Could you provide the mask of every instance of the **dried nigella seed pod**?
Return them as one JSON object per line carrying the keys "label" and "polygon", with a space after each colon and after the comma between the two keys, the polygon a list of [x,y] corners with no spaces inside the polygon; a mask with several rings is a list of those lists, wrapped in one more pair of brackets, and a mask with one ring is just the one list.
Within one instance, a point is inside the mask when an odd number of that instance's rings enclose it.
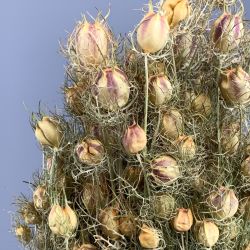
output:
{"label": "dried nigella seed pod", "polygon": [[148,226],[144,224],[143,224],[142,228],[141,228],[139,236],[139,240],[141,247],[148,249],[153,249],[158,247],[160,242],[160,238],[158,233],[156,229]]}

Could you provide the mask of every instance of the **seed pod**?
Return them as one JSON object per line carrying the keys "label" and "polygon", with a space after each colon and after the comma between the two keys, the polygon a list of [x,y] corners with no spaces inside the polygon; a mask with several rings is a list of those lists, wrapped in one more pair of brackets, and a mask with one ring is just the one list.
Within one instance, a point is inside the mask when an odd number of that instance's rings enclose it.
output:
{"label": "seed pod", "polygon": [[189,57],[190,56],[192,52],[193,40],[192,34],[190,32],[186,32],[184,33],[179,35],[175,37],[174,51],[175,55],[181,59],[185,59]]}
{"label": "seed pod", "polygon": [[119,231],[119,221],[118,217],[119,213],[117,209],[113,207],[108,207],[101,211],[101,212],[99,216],[100,223],[102,224],[101,227],[103,233],[106,237],[110,237],[112,240],[116,240],[120,238]]}
{"label": "seed pod", "polygon": [[104,158],[104,149],[102,144],[99,140],[86,138],[88,139],[86,139],[82,140],[76,147],[76,150],[75,150],[79,160],[83,163],[84,163],[88,165],[94,165],[98,164],[102,162]]}
{"label": "seed pod", "polygon": [[20,212],[22,217],[26,224],[30,224],[37,225],[41,223],[41,217],[35,208],[33,202],[29,202],[23,205],[25,206],[22,207]]}
{"label": "seed pod", "polygon": [[160,242],[160,238],[158,233],[157,230],[144,224],[143,224],[142,228],[141,228],[139,236],[139,240],[141,247],[148,249],[155,248],[157,248],[158,247]]}
{"label": "seed pod", "polygon": [[127,166],[124,171],[123,174],[124,179],[132,186],[135,187],[140,185],[143,184],[143,175],[142,168],[137,166]]}
{"label": "seed pod", "polygon": [[85,21],[76,27],[75,34],[75,46],[76,54],[78,58],[82,64],[87,66],[92,65],[99,65],[104,62],[108,54],[108,49],[110,41],[110,37],[108,29],[100,22],[97,19],[94,23],[90,23],[85,20]]}
{"label": "seed pod", "polygon": [[163,3],[162,8],[165,11],[166,17],[171,28],[173,28],[177,25],[183,20],[187,18],[190,12],[190,7],[188,1],[189,0],[167,0]]}
{"label": "seed pod", "polygon": [[220,52],[225,53],[230,51],[238,47],[242,37],[243,37],[244,33],[244,29],[241,17],[238,15],[234,15],[227,13],[223,13],[214,23],[212,27],[211,32],[212,41],[214,44],[215,48],[217,48]]}
{"label": "seed pod", "polygon": [[58,148],[60,145],[62,138],[63,135],[61,130],[59,126],[59,122],[54,119],[55,118],[44,116],[41,121],[38,121],[38,122],[35,129],[35,135],[38,141],[39,141],[41,145],[46,146],[46,145],[50,146],[54,148]]}
{"label": "seed pod", "polygon": [[206,247],[211,247],[215,245],[219,238],[219,230],[217,226],[211,221],[203,220],[205,221],[196,222],[195,226],[194,227],[194,233],[196,238],[199,243]]}
{"label": "seed pod", "polygon": [[155,13],[151,5],[149,11],[144,17],[141,21],[137,30],[137,41],[142,50],[147,53],[154,53],[164,48],[166,44],[169,39],[169,25],[165,17],[165,16],[160,13]]}
{"label": "seed pod", "polygon": [[46,188],[43,186],[39,186],[34,190],[33,195],[33,199],[34,205],[36,209],[43,209],[43,210],[48,208],[49,204],[49,200],[48,196],[46,192]]}
{"label": "seed pod", "polygon": [[20,241],[26,244],[28,244],[31,240],[32,237],[31,230],[28,226],[24,225],[18,225],[15,229],[15,234],[16,236],[19,240]]}
{"label": "seed pod", "polygon": [[97,249],[94,245],[90,244],[83,244],[80,246],[75,245],[73,248],[73,250],[97,250]]}
{"label": "seed pod", "polygon": [[226,238],[231,240],[235,238],[239,235],[240,231],[240,226],[236,220],[233,221],[223,227],[223,231],[220,233]]}
{"label": "seed pod", "polygon": [[175,139],[180,135],[183,133],[183,120],[181,115],[178,110],[174,109],[171,109],[165,113],[164,114],[162,118],[162,133],[167,137],[170,139]]}
{"label": "seed pod", "polygon": [[154,196],[152,198],[152,205],[154,212],[154,216],[164,219],[169,219],[173,212],[174,212],[175,206],[175,200],[173,196],[166,194],[162,194],[164,195]]}
{"label": "seed pod", "polygon": [[239,145],[239,131],[240,127],[239,123],[231,123],[233,124],[225,125],[225,123],[222,127],[221,136],[221,144],[223,151],[229,153],[229,154],[233,154],[237,152]]}
{"label": "seed pod", "polygon": [[206,116],[210,115],[210,114],[212,110],[212,106],[210,97],[204,94],[200,94],[194,98],[192,102],[191,107],[193,111],[201,114]]}
{"label": "seed pod", "polygon": [[157,158],[152,161],[151,166],[152,171],[152,175],[156,183],[160,185],[168,185],[172,183],[181,175],[180,173],[179,166],[176,160],[170,156],[166,155],[167,156],[162,156]]}
{"label": "seed pod", "polygon": [[105,207],[105,206],[108,202],[108,195],[109,197],[108,190],[106,184],[101,180],[99,184],[100,185],[88,182],[84,184],[82,196],[82,201],[85,206],[90,214],[93,215],[95,214],[96,210],[97,209]]}
{"label": "seed pod", "polygon": [[240,214],[243,215],[243,216],[245,220],[250,222],[250,196],[244,198],[240,201],[239,210]]}
{"label": "seed pod", "polygon": [[67,238],[72,236],[78,226],[78,221],[77,216],[74,210],[72,210],[67,204],[64,208],[58,205],[53,205],[49,214],[48,219],[48,223],[51,230],[54,234]]}
{"label": "seed pod", "polygon": [[122,143],[125,150],[128,154],[136,154],[143,150],[146,146],[147,142],[146,134],[144,130],[137,124],[134,122],[132,125],[127,128],[122,139]]}
{"label": "seed pod", "polygon": [[150,79],[149,92],[149,98],[152,103],[157,106],[161,105],[170,100],[172,96],[172,92],[173,90],[172,86],[167,77],[163,74],[160,75],[151,77]]}
{"label": "seed pod", "polygon": [[250,241],[246,246],[245,250],[250,250]]}
{"label": "seed pod", "polygon": [[130,87],[128,79],[124,72],[119,69],[120,68],[114,67],[116,68],[107,68],[101,71],[98,76],[95,85],[93,85],[93,94],[97,99],[97,100],[102,108],[107,110],[114,111],[115,111],[123,107],[128,103],[130,92]]}
{"label": "seed pod", "polygon": [[248,177],[250,177],[250,156],[249,156],[242,162],[241,167],[241,171],[243,175],[243,176]]}
{"label": "seed pod", "polygon": [[192,137],[191,136],[187,136],[183,135],[184,136],[179,136],[177,140],[174,142],[178,148],[179,153],[181,158],[184,160],[190,160],[194,158],[196,153],[196,146],[194,142]]}
{"label": "seed pod", "polygon": [[121,234],[125,236],[130,238],[135,235],[136,231],[136,223],[134,218],[133,215],[126,215],[119,218],[119,230]]}
{"label": "seed pod", "polygon": [[83,115],[84,108],[82,103],[81,100],[82,97],[85,91],[85,87],[83,83],[78,83],[64,89],[65,97],[66,102],[70,109],[73,113],[80,116]]}
{"label": "seed pod", "polygon": [[217,218],[221,219],[225,219],[233,217],[237,211],[238,210],[239,202],[233,190],[222,186],[218,190],[211,193],[208,198],[208,203],[213,213]]}
{"label": "seed pod", "polygon": [[222,76],[222,77],[221,81],[219,85],[221,92],[222,95],[227,104],[236,105],[238,104],[242,105],[247,104],[250,100],[250,77],[248,73],[243,70],[241,66],[236,67],[238,68],[231,69],[226,71]]}
{"label": "seed pod", "polygon": [[193,223],[193,217],[192,213],[190,209],[181,208],[179,209],[178,210],[177,215],[173,218],[172,223],[174,229],[179,232],[184,232],[189,231]]}

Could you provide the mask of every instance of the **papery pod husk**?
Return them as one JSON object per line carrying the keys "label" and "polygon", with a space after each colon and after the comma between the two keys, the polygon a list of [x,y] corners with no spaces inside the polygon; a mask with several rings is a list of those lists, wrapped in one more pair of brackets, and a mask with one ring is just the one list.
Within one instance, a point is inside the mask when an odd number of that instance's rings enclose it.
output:
{"label": "papery pod husk", "polygon": [[169,194],[161,194],[163,195],[159,195],[151,197],[151,205],[153,209],[154,213],[154,216],[164,219],[170,219],[175,210],[176,202],[175,203],[175,198]]}
{"label": "papery pod husk", "polygon": [[212,105],[211,100],[209,96],[205,94],[198,94],[193,100],[191,104],[191,109],[195,112],[205,116],[209,116],[211,113],[212,109]]}
{"label": "papery pod husk", "polygon": [[244,198],[240,201],[239,208],[239,212],[242,216],[243,215],[244,220],[248,221],[249,223],[250,221],[250,196]]}
{"label": "papery pod husk", "polygon": [[113,240],[117,240],[120,238],[119,229],[119,212],[117,208],[115,207],[106,207],[105,209],[101,210],[99,216],[99,220],[101,224],[101,229],[103,234]]}
{"label": "papery pod husk", "polygon": [[144,52],[149,53],[154,53],[164,48],[166,44],[169,39],[169,25],[165,17],[161,12],[155,13],[153,10],[151,5],[150,4],[150,9],[149,11],[143,18],[138,26],[137,31],[137,42],[140,47]]}
{"label": "papery pod husk", "polygon": [[196,223],[193,230],[194,230],[194,234],[197,241],[201,244],[206,247],[210,247],[214,246],[217,242],[219,238],[220,233],[218,228],[214,222],[206,220],[202,221],[200,221],[196,222]]}
{"label": "papery pod husk", "polygon": [[33,202],[29,202],[25,204],[24,203],[20,210],[21,216],[25,222],[27,224],[31,224],[36,225],[41,224],[42,220],[41,216],[40,215],[37,211],[35,207]]}
{"label": "papery pod husk", "polygon": [[178,232],[184,232],[189,231],[191,227],[193,224],[193,218],[192,211],[190,209],[180,208],[177,211],[177,213],[173,219],[172,220],[172,225],[174,229]]}
{"label": "papery pod husk", "polygon": [[31,241],[32,237],[32,233],[30,228],[28,226],[24,225],[17,225],[15,228],[15,234],[19,241],[25,244],[27,244]]}
{"label": "papery pod husk", "polygon": [[64,89],[65,99],[67,104],[72,112],[73,113],[79,116],[83,115],[85,110],[85,108],[82,102],[82,96],[83,96],[86,89],[86,87],[84,83],[78,83],[69,87],[65,87]]}
{"label": "papery pod husk", "polygon": [[152,227],[146,226],[148,225],[143,224],[140,231],[139,236],[139,240],[141,247],[148,249],[153,249],[158,247],[160,242],[160,238],[158,233],[156,229]]}
{"label": "papery pod husk", "polygon": [[241,172],[243,175],[244,176],[248,178],[250,178],[250,156],[248,157],[242,162],[241,167]]}
{"label": "papery pod husk", "polygon": [[[144,178],[142,168],[138,166],[127,166],[124,170],[123,175],[122,175],[126,182],[128,182],[131,186],[136,187],[143,187],[144,182]],[[126,183],[125,184],[126,186]]]}
{"label": "papery pod husk", "polygon": [[189,32],[185,32],[181,34],[179,34],[175,37],[175,41],[174,48],[175,56],[180,60],[186,59],[188,60],[192,50],[193,41],[193,37],[191,33]]}
{"label": "papery pod husk", "polygon": [[46,210],[49,206],[49,197],[47,193],[46,187],[41,185],[37,186],[33,193],[33,199],[34,205],[37,210]]}
{"label": "papery pod husk", "polygon": [[239,133],[240,127],[239,123],[231,123],[233,124],[226,125],[224,124],[221,129],[221,144],[223,152],[227,152],[229,154],[233,154],[237,152],[239,145]]}
{"label": "papery pod husk", "polygon": [[233,217],[236,213],[238,209],[239,205],[239,202],[233,190],[222,186],[216,191],[211,192],[208,198],[208,204],[212,211],[212,213],[216,218],[223,219],[227,219]]}
{"label": "papery pod husk", "polygon": [[222,227],[221,235],[226,238],[230,240],[232,240],[236,238],[240,233],[241,226],[240,228],[239,222],[236,221],[236,220],[232,220],[234,221],[231,221],[226,224]]}
{"label": "papery pod husk", "polygon": [[98,141],[100,140],[90,138],[86,138],[84,139],[78,143],[75,149],[76,153],[78,157],[79,161],[87,165],[95,165],[100,164],[103,160],[105,156],[105,151],[102,142]]}
{"label": "papery pod husk", "polygon": [[163,135],[172,140],[173,140],[179,137],[183,132],[183,120],[182,116],[177,109],[170,109],[163,114],[162,118],[162,122],[161,128],[162,126],[161,132]]}
{"label": "papery pod husk", "polygon": [[134,236],[136,233],[137,228],[137,224],[133,215],[131,214],[126,215],[120,216],[119,221],[119,232],[123,235],[130,238]]}
{"label": "papery pod husk", "polygon": [[179,152],[179,154],[182,160],[190,160],[194,158],[196,154],[196,145],[192,137],[193,136],[189,136],[183,135],[176,138],[178,139],[174,141],[174,143],[177,147]]}

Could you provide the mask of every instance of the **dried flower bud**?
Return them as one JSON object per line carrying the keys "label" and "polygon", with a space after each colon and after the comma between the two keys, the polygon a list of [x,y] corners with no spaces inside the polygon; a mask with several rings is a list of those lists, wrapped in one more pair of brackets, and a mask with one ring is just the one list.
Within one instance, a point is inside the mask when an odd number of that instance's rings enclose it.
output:
{"label": "dried flower bud", "polygon": [[175,143],[178,148],[180,156],[183,160],[190,160],[194,158],[196,153],[196,146],[194,142],[192,137],[191,136],[187,136],[183,135],[184,136],[179,136]]}
{"label": "dried flower bud", "polygon": [[238,104],[247,104],[250,100],[250,77],[248,73],[243,70],[241,66],[236,67],[238,68],[231,69],[226,71],[224,75],[222,75],[222,79],[219,86],[220,86],[221,93],[225,101],[229,104],[235,105]]}
{"label": "dried flower bud", "polygon": [[146,146],[147,142],[146,134],[145,132],[138,124],[134,123],[132,125],[127,128],[124,135],[122,139],[122,143],[125,150],[128,154],[136,154],[143,150]]}
{"label": "dried flower bud", "polygon": [[221,219],[225,219],[233,217],[237,211],[238,210],[239,202],[233,190],[222,186],[217,190],[219,191],[215,191],[210,194],[208,199],[208,203],[213,213],[217,218]]}
{"label": "dried flower bud", "polygon": [[120,217],[119,222],[119,230],[121,234],[127,237],[131,237],[135,235],[136,231],[136,223],[134,218],[133,215],[127,215]]}
{"label": "dried flower bud", "polygon": [[154,212],[154,216],[164,219],[169,219],[173,212],[174,212],[175,206],[175,200],[173,196],[166,194],[162,194],[164,195],[154,196],[152,198],[152,205]]}
{"label": "dried flower bud", "polygon": [[152,175],[156,183],[160,185],[168,185],[172,183],[179,177],[180,177],[180,173],[179,166],[176,160],[170,156],[169,156],[165,155],[167,156],[162,156],[157,158],[152,161],[151,166],[152,171]]}
{"label": "dried flower bud", "polygon": [[189,231],[193,223],[193,217],[192,213],[190,209],[181,208],[179,209],[178,210],[177,215],[173,218],[172,223],[174,229],[179,232],[184,232]]}
{"label": "dried flower bud", "polygon": [[77,228],[78,226],[78,221],[77,216],[74,210],[72,210],[67,204],[64,208],[58,205],[53,205],[49,214],[48,219],[48,223],[51,230],[54,234],[67,238],[67,237],[71,237]]}
{"label": "dried flower bud", "polygon": [[170,139],[175,139],[180,135],[182,134],[183,130],[183,120],[181,115],[178,110],[174,109],[171,109],[165,113],[164,114],[162,118],[162,133],[167,137]]}
{"label": "dried flower bud", "polygon": [[148,249],[155,248],[157,248],[159,246],[160,238],[158,233],[156,229],[148,226],[144,224],[143,224],[142,228],[141,228],[139,236],[139,240],[141,247]]}
{"label": "dried flower bud", "polygon": [[34,204],[33,202],[29,202],[24,204],[20,211],[22,217],[26,224],[31,224],[36,225],[41,223],[41,218],[39,214],[35,208]]}
{"label": "dried flower bud", "polygon": [[104,62],[108,54],[108,50],[110,39],[109,31],[102,23],[96,20],[93,24],[85,21],[76,27],[75,34],[75,46],[76,54],[78,58],[83,65],[99,65]]}
{"label": "dried flower bud", "polygon": [[96,82],[93,86],[93,93],[94,95],[97,99],[101,107],[106,110],[115,111],[123,107],[128,103],[130,92],[130,86],[126,74],[118,68],[116,67],[114,68],[107,68],[101,71],[98,76]]}
{"label": "dried flower bud", "polygon": [[85,206],[90,214],[95,214],[97,208],[103,208],[108,202],[109,195],[107,185],[106,187],[106,183],[101,180],[99,185],[97,184],[92,183],[88,182],[84,184],[82,196],[82,200]]}
{"label": "dried flower bud", "polygon": [[228,153],[231,154],[235,154],[239,146],[239,130],[240,128],[239,123],[231,123],[233,124],[225,125],[225,123],[222,127],[221,136],[221,144],[223,151]]}
{"label": "dried flower bud", "polygon": [[82,115],[84,110],[83,103],[82,105],[81,99],[85,91],[85,87],[83,83],[79,83],[77,84],[73,84],[75,85],[65,88],[64,90],[66,102],[72,112],[77,115]]}
{"label": "dried flower bud", "polygon": [[59,147],[62,139],[62,132],[59,125],[59,122],[54,119],[55,118],[44,116],[41,121],[38,121],[38,122],[35,129],[35,135],[40,144],[44,146],[47,145],[52,147],[57,148]]}
{"label": "dried flower bud", "polygon": [[139,185],[143,184],[144,175],[143,177],[143,175],[142,168],[137,166],[127,166],[124,171],[123,176],[126,181],[127,182],[132,186],[134,187]]}
{"label": "dried flower bud", "polygon": [[249,156],[242,162],[241,167],[241,171],[243,175],[244,176],[249,178],[250,176],[250,156]]}
{"label": "dried flower bud", "polygon": [[120,238],[119,231],[119,219],[118,217],[119,213],[117,209],[113,207],[108,207],[101,211],[101,212],[99,216],[100,223],[102,224],[101,227],[102,231],[105,236],[109,237],[113,240],[116,240]]}
{"label": "dried flower bud", "polygon": [[79,246],[75,245],[73,248],[73,250],[97,250],[97,249],[94,245],[90,244],[83,244]]}
{"label": "dried flower bud", "polygon": [[15,228],[15,234],[18,239],[22,242],[26,244],[28,244],[31,240],[32,237],[31,230],[28,226],[24,225],[20,225]]}
{"label": "dried flower bud", "polygon": [[190,12],[190,7],[188,1],[189,0],[167,0],[163,3],[162,8],[165,12],[168,22],[171,28],[173,28],[177,25],[183,20],[187,18]]}
{"label": "dried flower bud", "polygon": [[204,246],[207,247],[211,247],[215,245],[219,238],[219,230],[217,226],[211,221],[204,220],[204,221],[197,222],[194,227],[194,233],[198,242]]}
{"label": "dried flower bud", "polygon": [[33,199],[34,205],[36,209],[47,209],[49,205],[49,201],[48,196],[46,192],[46,188],[43,186],[39,186],[34,190],[33,195]]}
{"label": "dried flower bud", "polygon": [[191,104],[191,107],[193,111],[201,114],[206,116],[210,115],[210,114],[212,110],[212,106],[210,97],[204,94],[200,94],[194,98]]}
{"label": "dried flower bud", "polygon": [[104,149],[102,144],[99,140],[93,139],[84,139],[83,141],[79,143],[76,147],[76,153],[78,157],[78,158],[81,162],[86,164],[89,165],[93,165],[101,163],[104,158]]}
{"label": "dried flower bud", "polygon": [[237,15],[233,15],[228,13],[223,13],[214,23],[212,28],[211,31],[212,40],[216,48],[223,53],[229,52],[229,51],[234,49],[239,46],[241,39],[244,34],[244,29],[241,17]]}
{"label": "dried flower bud", "polygon": [[169,25],[165,17],[165,16],[160,13],[154,13],[151,5],[149,11],[144,17],[141,21],[137,30],[137,42],[144,52],[149,53],[154,53],[164,48],[166,44],[169,39]]}
{"label": "dried flower bud", "polygon": [[151,77],[150,79],[149,92],[149,98],[152,103],[157,106],[163,104],[171,99],[173,89],[171,84],[168,79],[166,75],[161,74],[161,75]]}

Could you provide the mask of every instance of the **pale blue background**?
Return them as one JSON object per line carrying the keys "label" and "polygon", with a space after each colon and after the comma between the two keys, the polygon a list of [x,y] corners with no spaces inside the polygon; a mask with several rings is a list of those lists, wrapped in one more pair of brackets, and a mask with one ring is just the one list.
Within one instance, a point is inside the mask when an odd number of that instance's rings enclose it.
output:
{"label": "pale blue background", "polygon": [[[65,62],[63,58],[58,52],[58,40],[63,40],[66,36],[66,31],[72,31],[75,22],[81,18],[80,14],[88,10],[91,14],[96,15],[95,7],[107,11],[109,1],[111,5],[111,16],[108,20],[115,32],[125,33],[132,29],[141,17],[141,12],[132,9],[138,9],[148,0],[39,0],[0,0],[0,154],[1,158],[0,191],[0,250],[14,250],[19,249],[18,244],[13,236],[9,233],[11,216],[9,211],[13,211],[14,207],[10,205],[16,195],[21,192],[29,193],[29,189],[26,184],[22,183],[23,180],[30,180],[34,171],[41,167],[41,153],[29,124],[29,112],[37,110],[39,99],[51,109],[56,105],[62,108],[62,97],[60,89],[64,79],[64,68]],[[246,9],[250,17],[250,4],[247,0]],[[23,101],[28,109],[26,112]]]}

